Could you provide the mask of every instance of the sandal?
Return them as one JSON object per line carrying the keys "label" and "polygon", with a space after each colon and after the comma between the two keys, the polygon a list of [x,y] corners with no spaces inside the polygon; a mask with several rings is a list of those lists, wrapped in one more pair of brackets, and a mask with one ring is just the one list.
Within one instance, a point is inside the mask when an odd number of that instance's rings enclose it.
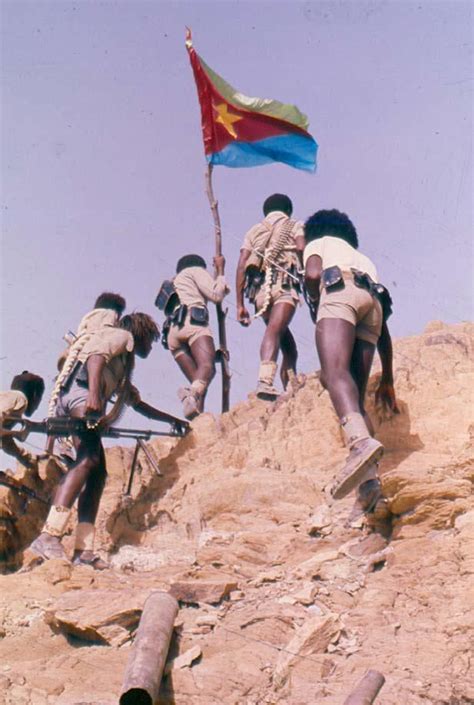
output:
{"label": "sandal", "polygon": [[109,564],[97,555],[94,555],[90,558],[85,558],[80,555],[73,558],[72,564],[75,566],[87,566],[91,567],[95,570],[103,571],[110,568]]}
{"label": "sandal", "polygon": [[178,396],[183,405],[183,414],[187,420],[192,420],[197,417],[200,413],[198,406],[198,400],[196,396],[193,391],[188,387],[183,387],[178,390]]}

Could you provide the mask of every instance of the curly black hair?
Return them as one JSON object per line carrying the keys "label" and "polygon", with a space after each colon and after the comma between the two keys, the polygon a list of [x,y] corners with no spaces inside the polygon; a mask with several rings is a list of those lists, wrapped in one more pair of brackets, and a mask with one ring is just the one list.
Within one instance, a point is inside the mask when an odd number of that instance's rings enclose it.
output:
{"label": "curly black hair", "polygon": [[305,238],[307,243],[325,236],[337,237],[343,240],[356,249],[359,247],[357,232],[353,224],[347,215],[336,209],[330,210],[319,210],[307,219],[304,226]]}
{"label": "curly black hair", "polygon": [[17,375],[13,378],[11,385],[11,390],[21,391],[26,397],[28,401],[28,406],[26,411],[26,415],[29,416],[34,409],[39,405],[45,389],[45,384],[43,378],[26,370]]}
{"label": "curly black hair", "polygon": [[159,328],[151,316],[145,313],[139,312],[134,312],[123,317],[120,322],[120,327],[130,332],[132,335],[136,343],[140,343],[144,341],[151,344],[153,342],[159,340],[160,334]]}
{"label": "curly black hair", "polygon": [[102,308],[114,310],[120,316],[121,316],[126,306],[126,301],[121,295],[110,292],[103,292],[96,300],[93,308]]}
{"label": "curly black hair", "polygon": [[205,269],[207,268],[206,261],[199,255],[193,254],[189,254],[180,258],[177,263],[176,272],[178,274],[184,269],[190,267],[201,267]]}
{"label": "curly black hair", "polygon": [[283,211],[286,215],[291,216],[293,211],[293,205],[291,199],[287,195],[283,194],[275,193],[267,198],[264,202],[263,207],[263,212],[265,216],[274,211]]}

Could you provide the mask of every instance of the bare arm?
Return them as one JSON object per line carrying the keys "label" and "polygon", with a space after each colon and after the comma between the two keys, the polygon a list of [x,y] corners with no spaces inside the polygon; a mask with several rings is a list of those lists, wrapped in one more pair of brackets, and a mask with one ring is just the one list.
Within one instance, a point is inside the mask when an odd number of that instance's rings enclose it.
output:
{"label": "bare arm", "polygon": [[206,301],[210,301],[217,304],[222,302],[229,290],[223,275],[225,261],[223,257],[219,258],[216,257],[214,263],[216,274],[216,280],[204,269],[200,269],[198,273],[195,276],[194,281],[199,291]]}
{"label": "bare arm", "polygon": [[88,387],[88,396],[86,406],[86,414],[101,414],[103,410],[103,402],[101,396],[102,374],[106,364],[106,360],[102,355],[94,354],[87,359]]}
{"label": "bare arm", "polygon": [[311,307],[316,311],[319,305],[320,293],[320,284],[322,269],[322,259],[317,255],[312,255],[307,259],[305,270],[305,285]]}
{"label": "bare arm", "polygon": [[382,367],[382,374],[380,382],[376,392],[376,403],[387,409],[395,413],[400,413],[396,401],[393,383],[393,353],[392,342],[389,330],[386,321],[383,321],[382,330],[377,344],[377,348],[380,356]]}
{"label": "bare arm", "polygon": [[28,468],[35,467],[37,459],[35,456],[16,444],[14,438],[6,436],[3,436],[1,442],[1,447],[4,452],[15,458],[21,463]]}
{"label": "bare arm", "polygon": [[296,244],[296,253],[298,264],[299,269],[303,269],[303,254],[306,244],[304,236],[298,235],[295,240]]}
{"label": "bare arm", "polygon": [[244,300],[245,274],[246,264],[251,252],[252,251],[245,249],[241,249],[236,272],[236,295],[237,315],[237,319],[241,325],[248,326],[250,322],[250,315],[245,307]]}

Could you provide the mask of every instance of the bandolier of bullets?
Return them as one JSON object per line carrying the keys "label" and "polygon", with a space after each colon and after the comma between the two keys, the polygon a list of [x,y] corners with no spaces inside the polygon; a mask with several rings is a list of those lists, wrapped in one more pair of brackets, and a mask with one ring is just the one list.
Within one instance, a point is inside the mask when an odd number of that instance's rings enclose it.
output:
{"label": "bandolier of bullets", "polygon": [[262,316],[267,310],[271,301],[271,289],[273,282],[275,270],[274,264],[279,264],[278,260],[284,252],[290,245],[294,246],[292,232],[296,222],[290,219],[281,227],[277,240],[269,247],[265,251],[264,257],[265,275],[265,279],[263,284],[264,296],[264,301],[261,309],[255,314],[254,319]]}

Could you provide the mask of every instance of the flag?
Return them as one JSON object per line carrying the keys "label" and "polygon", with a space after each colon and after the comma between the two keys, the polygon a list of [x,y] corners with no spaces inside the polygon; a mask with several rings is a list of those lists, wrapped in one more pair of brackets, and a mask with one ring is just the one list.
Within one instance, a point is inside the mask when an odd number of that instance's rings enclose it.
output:
{"label": "flag", "polygon": [[282,162],[295,168],[311,171],[315,170],[318,145],[308,131],[308,120],[297,107],[274,100],[248,97],[237,91],[211,69],[194,50],[190,30],[187,31],[186,43],[196,83],[200,105],[205,155],[211,165],[222,165],[235,168],[257,166],[273,162]]}

